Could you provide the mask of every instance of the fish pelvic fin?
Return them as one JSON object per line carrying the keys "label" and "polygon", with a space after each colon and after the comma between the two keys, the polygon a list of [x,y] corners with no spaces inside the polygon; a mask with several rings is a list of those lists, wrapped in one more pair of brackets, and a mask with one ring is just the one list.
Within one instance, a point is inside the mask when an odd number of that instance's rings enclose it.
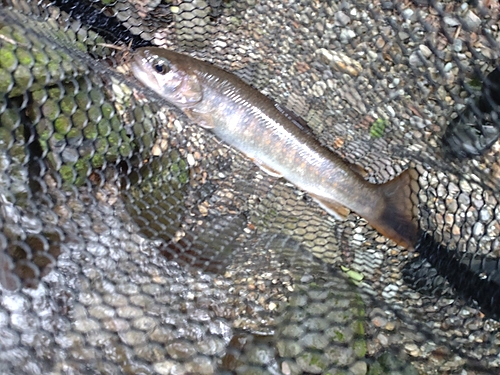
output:
{"label": "fish pelvic fin", "polygon": [[406,170],[396,178],[384,184],[378,185],[379,192],[382,198],[379,209],[373,211],[373,217],[369,214],[364,216],[373,227],[382,234],[396,242],[397,244],[409,249],[413,249],[417,239],[417,225],[413,217],[413,204],[411,200],[411,189],[410,185],[411,179],[410,174],[410,170]]}

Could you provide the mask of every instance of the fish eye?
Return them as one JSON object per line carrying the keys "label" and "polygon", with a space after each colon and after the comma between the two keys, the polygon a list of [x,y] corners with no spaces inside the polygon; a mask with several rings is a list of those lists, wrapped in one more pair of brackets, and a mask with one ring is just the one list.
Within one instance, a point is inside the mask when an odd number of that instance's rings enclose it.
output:
{"label": "fish eye", "polygon": [[158,60],[154,62],[153,67],[156,72],[162,75],[168,73],[169,69],[169,67],[167,62],[163,60]]}

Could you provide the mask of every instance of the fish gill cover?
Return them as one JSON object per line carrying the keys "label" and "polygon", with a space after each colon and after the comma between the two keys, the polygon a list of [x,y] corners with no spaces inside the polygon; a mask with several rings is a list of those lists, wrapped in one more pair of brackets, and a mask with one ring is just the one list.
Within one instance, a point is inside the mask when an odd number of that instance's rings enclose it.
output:
{"label": "fish gill cover", "polygon": [[[491,374],[500,373],[500,215],[499,70],[499,5],[497,1],[261,1],[191,0],[41,1],[1,0],[0,15],[0,374]],[[158,45],[207,61],[235,74],[277,102],[283,112],[311,131],[325,146],[360,168],[371,183],[384,183],[411,167],[411,198],[420,236],[414,249],[400,248],[351,212],[346,221],[336,221],[302,191],[283,180],[267,175],[248,159],[187,119],[182,113],[132,77],[126,63],[133,48]]]}

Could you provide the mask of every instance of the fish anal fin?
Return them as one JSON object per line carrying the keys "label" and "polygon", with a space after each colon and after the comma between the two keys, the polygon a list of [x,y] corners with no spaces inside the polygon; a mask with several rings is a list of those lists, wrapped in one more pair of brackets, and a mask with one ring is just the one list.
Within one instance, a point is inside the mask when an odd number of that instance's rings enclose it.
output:
{"label": "fish anal fin", "polygon": [[414,220],[412,211],[413,205],[411,199],[410,176],[409,169],[392,180],[384,184],[378,186],[379,193],[382,197],[379,209],[366,212],[363,216],[374,228],[386,237],[390,238],[398,244],[410,249],[414,248],[417,238],[417,225]]}
{"label": "fish anal fin", "polygon": [[349,209],[341,204],[335,201],[326,199],[323,197],[311,194],[310,195],[319,205],[322,208],[328,213],[338,220],[345,221],[350,212]]}
{"label": "fish anal fin", "polygon": [[361,165],[348,162],[347,162],[350,169],[359,175],[364,178],[368,177],[368,173],[362,165],[361,167]]}
{"label": "fish anal fin", "polygon": [[253,159],[253,162],[262,170],[268,174],[273,177],[279,178],[283,175],[279,172],[268,166],[264,163],[256,159]]}

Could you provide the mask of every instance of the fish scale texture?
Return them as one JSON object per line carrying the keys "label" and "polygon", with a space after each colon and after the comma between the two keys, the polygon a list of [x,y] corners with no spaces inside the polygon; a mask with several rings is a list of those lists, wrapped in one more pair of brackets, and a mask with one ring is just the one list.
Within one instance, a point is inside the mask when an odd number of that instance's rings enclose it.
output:
{"label": "fish scale texture", "polygon": [[[399,1],[395,2],[235,1],[26,1],[0,0],[0,374],[12,374],[495,374],[500,372],[500,218],[499,75],[498,71],[499,7],[496,1]],[[284,180],[267,175],[250,160],[192,122],[177,109],[135,79],[126,65],[134,48],[151,46],[168,48],[214,64],[234,74],[296,115],[289,115],[328,148],[365,171],[364,177],[373,183],[386,183],[410,167],[412,211],[420,231],[415,249],[400,248],[352,212],[345,221],[337,221],[317,205],[308,194]]]}

